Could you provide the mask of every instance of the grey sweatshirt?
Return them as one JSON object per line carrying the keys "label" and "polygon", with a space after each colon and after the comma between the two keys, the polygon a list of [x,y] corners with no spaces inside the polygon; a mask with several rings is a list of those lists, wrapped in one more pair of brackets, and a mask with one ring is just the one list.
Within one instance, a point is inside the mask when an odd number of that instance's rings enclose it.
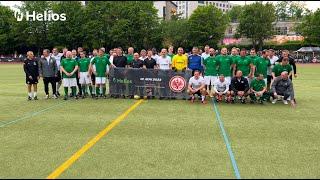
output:
{"label": "grey sweatshirt", "polygon": [[272,84],[272,92],[276,92],[277,94],[281,93],[286,94],[290,94],[291,98],[294,99],[294,93],[292,81],[291,81],[289,77],[287,80],[282,79],[282,78],[283,77],[280,76],[276,77]]}
{"label": "grey sweatshirt", "polygon": [[39,61],[39,72],[40,76],[47,77],[55,77],[55,75],[56,75],[58,71],[56,62],[55,58],[51,57],[50,56],[49,64],[46,58],[41,58]]}

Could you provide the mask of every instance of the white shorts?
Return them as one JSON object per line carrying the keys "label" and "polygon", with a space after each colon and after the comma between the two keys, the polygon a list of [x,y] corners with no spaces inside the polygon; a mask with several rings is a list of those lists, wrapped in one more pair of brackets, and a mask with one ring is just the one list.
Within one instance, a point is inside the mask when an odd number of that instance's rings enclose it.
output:
{"label": "white shorts", "polygon": [[96,80],[96,84],[106,84],[106,77],[96,77],[95,80]]}
{"label": "white shorts", "polygon": [[89,76],[88,78],[87,74],[88,76],[88,72],[80,72],[80,76],[79,83],[82,84],[91,84],[91,77]]}
{"label": "white shorts", "polygon": [[267,78],[264,78],[265,84],[266,86],[267,84]]}
{"label": "white shorts", "polygon": [[214,82],[218,79],[218,76],[204,76],[205,83],[206,85],[210,85],[210,81],[212,86],[213,84],[214,86]]}
{"label": "white shorts", "polygon": [[63,78],[63,86],[66,87],[73,87],[77,86],[77,83],[76,78]]}

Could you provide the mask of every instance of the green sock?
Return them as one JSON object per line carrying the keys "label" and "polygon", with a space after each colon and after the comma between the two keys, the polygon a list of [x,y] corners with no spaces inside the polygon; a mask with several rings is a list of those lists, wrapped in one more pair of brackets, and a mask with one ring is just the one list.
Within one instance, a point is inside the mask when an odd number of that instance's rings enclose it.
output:
{"label": "green sock", "polygon": [[106,86],[104,86],[102,87],[103,93],[103,95],[106,95]]}
{"label": "green sock", "polygon": [[64,87],[65,96],[68,97],[68,87]]}
{"label": "green sock", "polygon": [[92,90],[93,90],[91,85],[89,85],[90,96],[91,95],[93,94]]}
{"label": "green sock", "polygon": [[100,93],[100,88],[96,86],[96,95],[97,97]]}
{"label": "green sock", "polygon": [[76,87],[72,87],[71,90],[72,88],[72,93],[75,98],[76,96]]}

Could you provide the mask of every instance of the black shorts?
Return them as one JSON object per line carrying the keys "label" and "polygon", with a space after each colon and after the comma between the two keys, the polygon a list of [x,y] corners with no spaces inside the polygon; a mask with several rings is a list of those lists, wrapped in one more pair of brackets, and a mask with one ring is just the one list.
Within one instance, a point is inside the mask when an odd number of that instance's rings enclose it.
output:
{"label": "black shorts", "polygon": [[61,75],[61,73],[59,71],[57,74],[57,77],[55,77],[55,81],[58,82],[60,82],[62,80]]}
{"label": "black shorts", "polygon": [[26,84],[30,84],[28,85],[34,84],[38,84],[38,80],[36,76],[32,76],[32,79],[29,79],[29,77],[26,77]]}

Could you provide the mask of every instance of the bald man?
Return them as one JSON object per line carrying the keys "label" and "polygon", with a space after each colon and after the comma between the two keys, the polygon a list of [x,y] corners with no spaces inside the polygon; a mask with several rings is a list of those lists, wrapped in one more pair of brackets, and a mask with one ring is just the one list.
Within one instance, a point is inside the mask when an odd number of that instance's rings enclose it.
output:
{"label": "bald man", "polygon": [[76,92],[77,80],[76,81],[78,67],[78,63],[73,57],[72,59],[72,54],[69,50],[67,53],[66,51],[66,57],[60,64],[60,68],[63,74],[63,83],[65,94],[64,100],[67,100],[68,98],[68,89],[71,88],[72,92],[72,96],[76,99],[78,99],[78,96],[76,96]]}
{"label": "bald man", "polygon": [[278,101],[276,100],[283,99],[283,104],[288,104],[288,100],[289,100],[292,106],[295,107],[294,94],[293,86],[292,82],[289,77],[289,73],[286,71],[285,71],[281,73],[281,75],[275,78],[272,84],[272,89],[271,87],[273,99],[272,103],[274,104]]}

